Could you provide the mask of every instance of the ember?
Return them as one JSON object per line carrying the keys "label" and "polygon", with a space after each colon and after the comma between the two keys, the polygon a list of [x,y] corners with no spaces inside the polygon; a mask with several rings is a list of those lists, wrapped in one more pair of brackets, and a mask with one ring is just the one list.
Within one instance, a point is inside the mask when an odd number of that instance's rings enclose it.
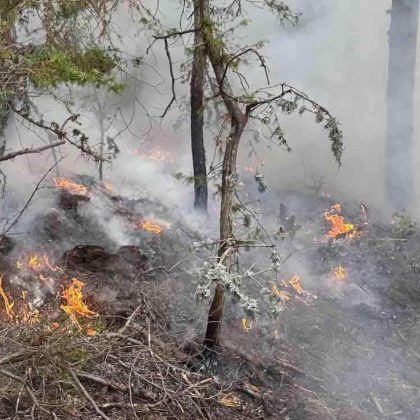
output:
{"label": "ember", "polygon": [[341,280],[345,279],[346,275],[345,269],[341,266],[339,266],[335,269],[334,274],[337,279]]}
{"label": "ember", "polygon": [[88,188],[84,185],[75,183],[65,178],[60,177],[62,178],[54,178],[54,183],[56,187],[62,189],[67,190],[70,192],[81,195],[87,195],[88,192]]}
{"label": "ember", "polygon": [[326,220],[331,223],[331,227],[327,235],[332,238],[337,238],[341,236],[345,236],[347,238],[352,238],[357,236],[357,230],[355,225],[351,223],[345,223],[344,217],[340,215],[341,209],[341,204],[337,203],[332,206],[330,210],[326,210],[324,214]]}

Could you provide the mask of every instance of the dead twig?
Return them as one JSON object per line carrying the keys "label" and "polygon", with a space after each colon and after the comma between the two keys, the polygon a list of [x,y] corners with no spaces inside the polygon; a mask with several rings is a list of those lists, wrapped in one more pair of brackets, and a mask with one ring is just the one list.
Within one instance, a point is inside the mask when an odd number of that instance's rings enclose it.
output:
{"label": "dead twig", "polygon": [[68,369],[68,372],[81,392],[91,404],[94,409],[98,415],[99,415],[105,420],[111,420],[106,414],[102,412],[93,399],[81,383],[78,378],[76,374],[72,369]]}
{"label": "dead twig", "polygon": [[107,409],[118,408],[129,408],[137,410],[141,410],[144,413],[151,412],[148,406],[149,405],[136,403],[137,404],[123,403],[108,403],[101,405],[101,408],[105,410]]}
{"label": "dead twig", "polygon": [[77,372],[76,374],[78,378],[82,379],[86,379],[106,386],[111,388],[115,390],[123,391],[126,390],[126,387],[121,386],[108,381],[98,376],[83,372]]}
{"label": "dead twig", "polygon": [[0,374],[1,374],[12,379],[21,383],[30,397],[34,404],[34,406],[44,412],[44,413],[51,414],[51,413],[40,404],[30,386],[26,383],[25,379],[22,378],[6,370],[2,369],[0,369]]}
{"label": "dead twig", "polygon": [[20,361],[26,357],[30,353],[22,351],[19,351],[4,357],[0,359],[0,365],[11,363],[15,362]]}
{"label": "dead twig", "polygon": [[183,260],[181,260],[169,268],[166,266],[162,266],[154,267],[141,273],[142,275],[147,274],[151,272],[156,270],[160,270],[166,273],[166,274],[170,274],[172,270],[178,266]]}
{"label": "dead twig", "polygon": [[4,235],[8,233],[12,228],[12,227],[16,225],[25,211],[30,205],[33,199],[33,198],[37,192],[39,190],[42,183],[52,170],[60,163],[63,158],[60,158],[55,164],[50,167],[47,171],[41,178],[37,184],[35,188],[29,197],[27,201],[20,211],[16,217],[9,225],[9,226],[6,225],[3,230],[2,234]]}
{"label": "dead twig", "polygon": [[383,416],[384,416],[384,412],[381,405],[380,404],[379,400],[371,393],[370,392],[370,397],[375,406],[375,407],[380,415]]}
{"label": "dead twig", "polygon": [[125,324],[118,332],[119,335],[122,335],[127,329],[128,328],[135,317],[140,309],[141,309],[142,305],[140,304],[127,319],[126,323]]}

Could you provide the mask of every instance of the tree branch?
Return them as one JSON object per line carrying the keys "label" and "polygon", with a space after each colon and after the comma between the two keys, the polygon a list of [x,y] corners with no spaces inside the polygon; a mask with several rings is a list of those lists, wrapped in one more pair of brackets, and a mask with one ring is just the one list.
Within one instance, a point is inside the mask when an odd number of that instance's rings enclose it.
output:
{"label": "tree branch", "polygon": [[11,229],[19,220],[24,212],[29,206],[31,203],[33,198],[37,192],[40,188],[40,186],[45,179],[52,170],[60,163],[63,158],[59,159],[54,165],[50,167],[47,171],[42,177],[37,184],[35,188],[25,204],[17,216],[12,223],[8,226],[6,225],[3,230],[3,235],[7,234]]}
{"label": "tree branch", "polygon": [[35,148],[31,147],[32,148],[26,148],[19,151],[9,153],[0,157],[0,161],[4,161],[9,160],[21,155],[32,154],[37,154],[49,149],[51,149],[59,146],[65,144],[65,139],[60,141],[52,144],[39,147]]}

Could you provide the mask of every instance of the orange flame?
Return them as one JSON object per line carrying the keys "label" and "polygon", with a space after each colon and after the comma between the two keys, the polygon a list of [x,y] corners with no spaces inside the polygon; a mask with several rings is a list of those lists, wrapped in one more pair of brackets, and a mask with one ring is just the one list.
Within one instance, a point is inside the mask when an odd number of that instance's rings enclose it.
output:
{"label": "orange flame", "polygon": [[274,283],[272,287],[272,292],[284,301],[290,300],[290,296],[288,292],[279,290],[277,286]]}
{"label": "orange flame", "polygon": [[[16,261],[16,266],[18,269],[22,269],[25,267],[33,271],[39,271],[48,269],[53,272],[61,272],[63,271],[61,267],[52,265],[47,254],[44,254],[42,257],[36,254],[32,254],[27,257],[27,259],[20,259]],[[38,275],[39,279],[44,281],[47,279],[41,274]]]}
{"label": "orange flame", "polygon": [[76,315],[79,315],[83,317],[92,317],[98,314],[89,309],[87,305],[83,301],[83,295],[81,291],[85,284],[76,278],[72,278],[72,284],[68,288],[64,290],[62,296],[66,301],[67,305],[61,305],[61,309],[69,315],[71,319],[75,324],[79,325],[77,319]]}
{"label": "orange flame", "polygon": [[248,332],[251,330],[253,325],[253,321],[249,321],[245,318],[242,318],[241,321],[243,331]]}
{"label": "orange flame", "polygon": [[56,187],[59,188],[71,191],[71,192],[83,195],[87,195],[88,191],[88,189],[85,185],[75,183],[65,178],[61,177],[62,178],[55,178],[53,179]]}
{"label": "orange flame", "polygon": [[335,269],[334,274],[337,279],[341,280],[345,279],[346,275],[345,269],[341,266],[339,266]]}
{"label": "orange flame", "polygon": [[4,304],[5,308],[6,314],[10,319],[14,319],[15,315],[13,310],[14,302],[10,302],[10,301],[4,290],[2,286],[2,284],[4,273],[0,276],[0,295],[3,299]]}
{"label": "orange flame", "polygon": [[105,190],[109,192],[112,192],[113,190],[112,186],[110,185],[112,184],[106,183],[103,184]]}
{"label": "orange flame", "polygon": [[141,223],[143,229],[156,234],[161,234],[159,233],[163,232],[163,227],[157,223],[150,220],[143,220]]}
{"label": "orange flame", "polygon": [[337,203],[332,206],[330,210],[326,210],[324,213],[325,219],[331,223],[331,227],[328,233],[328,236],[335,238],[341,235],[345,235],[347,238],[351,238],[357,235],[357,231],[355,225],[351,223],[345,223],[344,217],[337,213],[341,213],[341,204]]}
{"label": "orange flame", "polygon": [[32,255],[29,260],[28,264],[29,268],[35,269],[35,270],[40,268],[41,266],[42,268],[42,264],[39,262],[38,257],[37,255]]}
{"label": "orange flame", "polygon": [[297,275],[292,276],[288,281],[288,282],[298,294],[303,294],[304,292],[304,291],[300,283],[300,278],[298,275]]}

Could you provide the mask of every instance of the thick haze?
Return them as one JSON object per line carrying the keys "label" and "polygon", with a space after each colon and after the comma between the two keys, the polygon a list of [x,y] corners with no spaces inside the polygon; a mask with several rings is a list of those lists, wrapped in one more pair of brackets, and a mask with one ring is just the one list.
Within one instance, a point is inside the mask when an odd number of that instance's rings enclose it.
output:
{"label": "thick haze", "polygon": [[[366,201],[367,205],[383,208],[385,203],[386,96],[388,61],[388,35],[391,1],[375,0],[367,2],[363,0],[297,0],[289,4],[303,13],[300,26],[282,28],[271,14],[253,9],[250,15],[255,21],[242,33],[245,44],[267,37],[270,42],[266,50],[272,83],[287,82],[304,91],[312,98],[327,108],[341,122],[345,138],[345,150],[340,170],[333,160],[326,131],[315,124],[311,115],[281,117],[292,154],[275,148],[269,151],[264,145],[257,148],[265,163],[264,170],[269,185],[299,189],[311,182],[311,177],[325,176],[327,191],[336,196]],[[107,108],[114,112],[113,103],[119,104],[124,120],[117,118],[108,131],[108,135],[113,136],[129,124],[129,129],[122,132],[117,141],[122,151],[113,168],[106,167],[105,175],[110,178],[121,175],[125,178],[135,173],[145,184],[156,175],[148,166],[145,174],[141,174],[141,160],[129,158],[127,163],[127,148],[133,147],[169,149],[179,167],[173,169],[191,173],[191,158],[189,154],[188,84],[178,83],[178,99],[179,107],[175,104],[165,120],[154,119],[153,138],[146,140],[152,122],[145,115],[145,108],[151,115],[159,116],[170,98],[169,73],[163,43],[156,42],[151,52],[145,56],[145,50],[148,42],[143,35],[135,36],[136,25],[123,9],[116,19],[115,29],[123,33],[123,48],[133,55],[144,55],[145,63],[133,77],[128,77],[129,87],[121,98],[105,98]],[[86,113],[86,104],[93,104],[92,98],[84,101],[84,106],[76,106],[82,114],[83,128],[94,142],[99,140],[98,127],[93,113]],[[178,2],[168,0],[161,3],[162,11],[160,17],[171,27],[177,26],[180,7]],[[61,169],[93,173],[91,164],[86,164],[76,153],[67,159]],[[171,49],[178,77],[179,67],[183,60],[183,47],[181,42],[175,42]],[[19,136],[26,136],[26,141],[35,136],[20,127],[18,136],[14,124],[10,124],[7,135],[15,138],[14,147],[18,147]],[[43,101],[44,118],[60,120],[56,105]],[[250,148],[245,138],[241,146],[242,165],[251,163],[245,159]],[[264,82],[263,74],[256,67],[249,74],[251,80]],[[208,152],[207,156],[210,163],[213,151],[213,135],[207,135]],[[415,115],[418,115],[420,92],[417,82]],[[33,173],[21,165],[20,171]],[[184,192],[180,202],[186,203]],[[416,120],[416,136],[419,131]],[[416,148],[420,163],[420,151]]]}

